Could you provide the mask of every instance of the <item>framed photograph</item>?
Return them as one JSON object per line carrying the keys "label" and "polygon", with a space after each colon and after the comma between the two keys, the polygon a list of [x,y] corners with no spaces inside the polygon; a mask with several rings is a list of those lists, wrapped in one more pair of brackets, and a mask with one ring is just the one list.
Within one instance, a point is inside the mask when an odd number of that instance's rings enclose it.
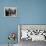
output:
{"label": "framed photograph", "polygon": [[46,41],[46,25],[38,25],[34,24],[36,25],[26,24],[22,24],[18,25],[18,33],[19,35],[18,36],[20,40],[19,41],[23,40],[27,40],[36,41]]}
{"label": "framed photograph", "polygon": [[15,7],[4,7],[4,16],[9,16],[16,17],[17,15],[17,8]]}

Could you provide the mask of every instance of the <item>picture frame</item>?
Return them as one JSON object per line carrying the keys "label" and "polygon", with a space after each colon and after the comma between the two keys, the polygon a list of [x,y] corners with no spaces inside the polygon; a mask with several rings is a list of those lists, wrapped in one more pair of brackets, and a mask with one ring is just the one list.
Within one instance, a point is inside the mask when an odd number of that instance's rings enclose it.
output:
{"label": "picture frame", "polygon": [[17,8],[15,7],[4,7],[4,16],[12,17],[16,17],[17,15]]}
{"label": "picture frame", "polygon": [[[19,35],[18,36],[19,37],[19,43],[21,40],[31,40],[31,41],[46,41],[46,25],[45,24],[20,24],[18,25],[18,33]],[[25,38],[25,36],[28,36]],[[28,30],[28,33],[27,30]],[[25,31],[26,31],[26,32]],[[27,32],[27,33],[26,33]],[[24,34],[24,35],[23,35]],[[37,37],[36,37],[37,36]]]}

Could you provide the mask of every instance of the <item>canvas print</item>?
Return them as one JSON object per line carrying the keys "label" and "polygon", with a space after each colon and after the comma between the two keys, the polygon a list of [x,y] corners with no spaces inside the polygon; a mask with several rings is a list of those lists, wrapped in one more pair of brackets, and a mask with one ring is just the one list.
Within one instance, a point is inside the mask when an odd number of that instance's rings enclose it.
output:
{"label": "canvas print", "polygon": [[16,17],[17,15],[17,8],[15,7],[4,7],[4,16],[11,16]]}

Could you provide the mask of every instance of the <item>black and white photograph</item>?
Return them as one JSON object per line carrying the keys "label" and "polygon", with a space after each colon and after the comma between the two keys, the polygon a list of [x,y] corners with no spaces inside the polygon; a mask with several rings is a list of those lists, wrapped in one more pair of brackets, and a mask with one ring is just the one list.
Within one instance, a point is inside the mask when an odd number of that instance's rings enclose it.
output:
{"label": "black and white photograph", "polygon": [[[46,25],[19,25],[20,31],[19,29],[20,33],[20,40],[25,39],[25,40],[38,41],[46,41]],[[19,33],[19,32],[18,31],[18,33]]]}
{"label": "black and white photograph", "polygon": [[4,7],[4,16],[9,16],[16,17],[17,15],[17,8],[15,7]]}
{"label": "black and white photograph", "polygon": [[21,25],[19,26],[20,30],[20,40],[25,40],[38,41],[46,41],[46,25],[28,25],[24,24],[26,25]]}
{"label": "black and white photograph", "polygon": [[[46,44],[46,25],[36,25],[32,24],[34,25],[30,24],[19,24],[18,27],[18,41],[20,42],[19,45],[22,46],[38,46],[36,45],[40,46],[43,45],[44,42]],[[45,46],[46,46],[46,45],[45,45]]]}

